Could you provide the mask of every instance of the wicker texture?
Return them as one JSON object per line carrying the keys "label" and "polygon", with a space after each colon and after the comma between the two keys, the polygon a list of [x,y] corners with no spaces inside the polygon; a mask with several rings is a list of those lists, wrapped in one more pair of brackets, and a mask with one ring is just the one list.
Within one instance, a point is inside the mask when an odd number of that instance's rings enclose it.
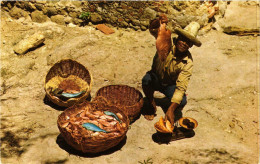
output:
{"label": "wicker texture", "polygon": [[106,98],[102,96],[98,96],[94,98],[91,102],[96,103],[101,103],[108,104],[108,102]]}
{"label": "wicker texture", "polygon": [[[47,97],[54,103],[60,106],[68,107],[71,106],[77,102],[80,102],[84,100],[90,96],[90,92],[92,84],[92,78],[91,74],[86,67],[76,61],[69,59],[63,59],[52,66],[46,75],[44,88],[46,92]],[[50,88],[60,88],[61,83],[63,86],[65,81],[72,82],[74,82],[77,86],[75,90],[82,91],[86,91],[84,94],[79,97],[75,98],[71,98],[67,100],[62,100],[59,98],[55,96],[50,93]],[[69,84],[66,86],[74,86],[70,84]]]}
{"label": "wicker texture", "polygon": [[141,93],[141,92],[134,88],[126,85],[109,85],[99,89],[96,94],[96,97],[101,96],[105,98],[109,104],[117,106],[123,111],[124,111],[129,118],[131,122],[135,120],[140,114],[141,109],[143,105],[143,97]]}
{"label": "wicker texture", "polygon": [[[110,106],[106,104],[102,103],[96,103],[84,101],[84,102],[80,104],[76,104],[68,108],[62,113],[58,116],[57,124],[62,136],[63,136],[66,142],[71,146],[77,150],[81,151],[84,153],[96,153],[104,151],[109,149],[117,145],[123,140],[126,135],[129,125],[129,121],[126,115],[120,110],[115,106]],[[82,109],[86,108],[87,105],[90,110],[96,111],[99,110],[99,111],[103,111],[107,110],[112,112],[115,113],[119,113],[124,117],[120,120],[127,125],[124,131],[121,135],[107,137],[107,138],[96,136],[90,137],[86,137],[84,134],[84,130],[81,131],[80,127],[78,127],[78,129],[80,136],[76,135],[75,135],[67,130],[66,128],[62,128],[62,126],[66,121],[68,117],[71,117],[77,115]]]}

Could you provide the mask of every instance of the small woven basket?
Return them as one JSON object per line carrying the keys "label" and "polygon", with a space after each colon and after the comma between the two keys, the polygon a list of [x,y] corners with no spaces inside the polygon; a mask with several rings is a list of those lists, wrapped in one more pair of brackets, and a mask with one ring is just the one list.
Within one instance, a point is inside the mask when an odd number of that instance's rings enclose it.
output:
{"label": "small woven basket", "polygon": [[[68,107],[71,106],[76,103],[81,102],[89,97],[92,84],[92,76],[88,69],[81,64],[76,61],[69,59],[63,59],[52,66],[46,75],[44,88],[46,92],[47,97],[54,103],[60,106]],[[60,88],[64,90],[68,89],[80,92],[81,91],[86,91],[80,97],[76,97],[67,99],[68,100],[58,98],[51,93],[51,90],[56,88]]]}
{"label": "small woven basket", "polygon": [[[84,153],[95,153],[102,152],[111,148],[119,144],[125,137],[128,130],[129,125],[129,121],[126,115],[120,110],[115,106],[110,106],[106,104],[102,103],[96,103],[84,101],[83,103],[77,104],[74,105],[68,108],[58,116],[57,124],[61,134],[67,143],[71,146],[77,150],[81,151]],[[80,111],[81,110],[85,108],[87,106],[88,106],[90,110],[97,111],[97,110],[102,111],[108,110],[114,113],[119,113],[124,117],[120,120],[126,124],[126,128],[124,132],[120,135],[111,137],[103,138],[105,137],[87,137],[84,135],[84,131],[79,128],[78,130],[80,135],[81,136],[75,135],[69,131],[65,128],[62,128],[62,126],[66,121],[68,117],[71,117],[77,115]]]}
{"label": "small woven basket", "polygon": [[100,96],[105,98],[110,105],[114,105],[120,107],[118,108],[125,112],[126,116],[127,115],[131,122],[133,122],[140,114],[141,109],[143,105],[143,97],[140,91],[132,87],[125,85],[109,85],[99,89],[96,94],[96,97]]}

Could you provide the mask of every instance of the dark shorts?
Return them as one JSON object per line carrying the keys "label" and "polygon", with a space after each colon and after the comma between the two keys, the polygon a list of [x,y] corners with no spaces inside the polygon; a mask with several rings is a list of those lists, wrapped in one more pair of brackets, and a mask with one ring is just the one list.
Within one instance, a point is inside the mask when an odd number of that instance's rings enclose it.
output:
{"label": "dark shorts", "polygon": [[[144,77],[143,77],[142,81],[142,85],[148,85],[152,87],[155,91],[158,91],[162,93],[168,98],[171,100],[172,97],[175,91],[176,87],[176,85],[170,85],[164,86],[161,84],[160,83],[156,75],[156,74],[153,73],[149,71],[149,73],[148,71]],[[187,99],[185,93],[183,97],[183,98],[179,106],[181,108],[183,108],[187,103]]]}

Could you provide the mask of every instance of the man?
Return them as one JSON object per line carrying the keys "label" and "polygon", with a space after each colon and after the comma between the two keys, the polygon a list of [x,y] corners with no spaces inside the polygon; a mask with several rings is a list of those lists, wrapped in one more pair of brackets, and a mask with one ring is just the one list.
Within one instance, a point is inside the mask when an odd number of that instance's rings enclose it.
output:
{"label": "man", "polygon": [[[157,51],[155,55],[153,60],[152,69],[146,73],[142,80],[142,86],[144,93],[147,98],[149,106],[144,112],[144,116],[147,120],[151,120],[154,118],[156,111],[156,106],[153,94],[156,90],[162,93],[171,100],[171,104],[168,109],[165,115],[165,119],[169,120],[173,126],[175,121],[180,118],[175,118],[176,113],[180,112],[186,104],[187,102],[185,93],[192,73],[193,64],[193,60],[189,50],[193,45],[201,46],[201,42],[196,38],[197,33],[200,27],[200,25],[196,22],[191,22],[184,30],[179,28],[174,31],[178,34],[178,38],[173,42],[170,35],[169,30],[166,29],[166,24],[168,21],[166,16],[160,16],[159,20],[150,23],[150,31],[152,35],[156,37],[156,45]],[[156,27],[151,27],[154,25]]]}

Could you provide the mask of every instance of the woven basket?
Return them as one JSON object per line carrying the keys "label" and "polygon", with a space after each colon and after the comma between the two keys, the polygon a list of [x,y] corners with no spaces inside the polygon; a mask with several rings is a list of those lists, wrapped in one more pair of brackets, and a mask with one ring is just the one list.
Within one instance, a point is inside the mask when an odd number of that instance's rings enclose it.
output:
{"label": "woven basket", "polygon": [[132,123],[140,114],[141,109],[143,105],[143,97],[141,93],[141,92],[134,88],[126,85],[109,85],[99,89],[96,94],[96,97],[101,96],[105,98],[109,104],[117,106],[123,111],[124,111],[129,118]]}
{"label": "woven basket", "polygon": [[[68,108],[58,116],[57,124],[62,136],[68,144],[77,150],[81,151],[84,153],[96,153],[104,151],[109,149],[117,145],[123,140],[126,135],[129,126],[129,122],[127,116],[120,110],[117,107],[113,106],[106,105],[103,103],[96,103],[84,101],[84,102],[80,104],[76,104]],[[102,111],[108,110],[114,113],[120,113],[123,117],[121,121],[126,124],[126,130],[120,135],[107,138],[93,137],[88,137],[84,136],[84,131],[80,131],[81,136],[77,136],[70,132],[65,128],[62,128],[62,126],[66,121],[67,117],[74,116],[78,114],[80,110],[84,109],[87,105],[91,111],[92,110],[97,111],[97,110]]]}
{"label": "woven basket", "polygon": [[106,98],[102,96],[98,96],[94,98],[91,102],[96,103],[101,103],[108,104],[108,102]]}
{"label": "woven basket", "polygon": [[[69,59],[63,59],[52,66],[46,75],[44,88],[46,92],[47,97],[54,103],[60,106],[68,107],[71,106],[77,102],[80,102],[84,100],[90,96],[90,92],[92,84],[92,76],[88,69],[81,64],[76,61]],[[59,98],[50,93],[51,88],[61,88],[59,87],[64,87],[61,89],[66,90],[66,88],[73,89],[79,91],[87,91],[79,97],[72,98],[65,100]]]}

